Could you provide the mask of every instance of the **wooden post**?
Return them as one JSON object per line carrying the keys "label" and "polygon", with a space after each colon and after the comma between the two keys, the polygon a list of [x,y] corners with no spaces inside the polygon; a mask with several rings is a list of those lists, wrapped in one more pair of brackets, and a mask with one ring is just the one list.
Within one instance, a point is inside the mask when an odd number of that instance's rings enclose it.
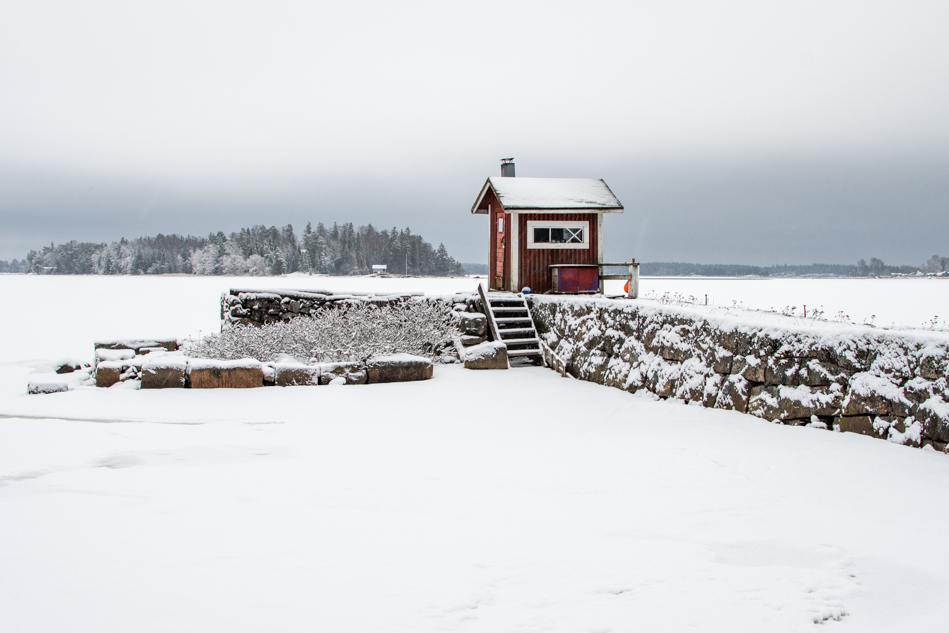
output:
{"label": "wooden post", "polygon": [[629,281],[628,298],[633,299],[638,298],[639,274],[639,265],[634,258],[632,260],[629,269]]}

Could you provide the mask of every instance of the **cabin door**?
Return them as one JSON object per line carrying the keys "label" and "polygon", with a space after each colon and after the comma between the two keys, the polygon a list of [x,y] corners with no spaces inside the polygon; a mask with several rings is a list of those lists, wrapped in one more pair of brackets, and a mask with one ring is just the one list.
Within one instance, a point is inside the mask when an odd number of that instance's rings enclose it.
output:
{"label": "cabin door", "polygon": [[492,287],[495,289],[504,289],[505,260],[505,249],[506,245],[505,234],[505,215],[503,211],[495,214],[496,245],[495,260],[495,279]]}

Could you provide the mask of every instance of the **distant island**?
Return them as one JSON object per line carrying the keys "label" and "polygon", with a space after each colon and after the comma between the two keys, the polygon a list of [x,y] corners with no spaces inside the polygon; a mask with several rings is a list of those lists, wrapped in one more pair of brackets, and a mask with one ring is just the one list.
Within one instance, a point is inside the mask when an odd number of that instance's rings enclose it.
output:
{"label": "distant island", "polygon": [[308,222],[301,236],[297,237],[291,224],[281,228],[258,225],[226,235],[222,232],[212,233],[206,238],[163,234],[109,243],[70,242],[30,251],[23,260],[0,261],[0,272],[47,274],[91,274],[114,275],[160,274],[232,275],[277,275],[295,272],[307,272],[338,275],[371,274],[373,266],[385,265],[388,274],[435,276],[460,276],[466,274],[464,266],[449,255],[443,243],[436,248],[409,229],[378,230],[371,225],[356,227],[351,223],[333,224],[330,229],[320,222],[314,230]]}

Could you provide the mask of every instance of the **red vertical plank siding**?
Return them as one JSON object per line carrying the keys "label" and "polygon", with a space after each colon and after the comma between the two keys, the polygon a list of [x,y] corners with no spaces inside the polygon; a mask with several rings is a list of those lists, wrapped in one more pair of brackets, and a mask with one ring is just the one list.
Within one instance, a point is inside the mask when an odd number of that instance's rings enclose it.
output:
{"label": "red vertical plank siding", "polygon": [[[519,256],[520,262],[518,290],[526,286],[534,293],[543,293],[551,290],[551,284],[549,266],[555,264],[598,264],[597,246],[598,242],[597,222],[598,213],[559,214],[519,213]],[[589,249],[528,249],[527,221],[581,221],[589,223]]]}
{"label": "red vertical plank siding", "polygon": [[[497,272],[497,251],[499,234],[497,230],[497,213],[502,209],[493,191],[489,189],[484,198],[479,208],[487,210],[490,205],[489,222],[489,260],[488,264],[489,270],[489,288],[498,289],[495,283]],[[503,289],[507,289],[509,285],[511,266],[511,257],[510,238],[512,229],[510,225],[510,214],[505,214],[504,223],[505,251],[503,277]]]}

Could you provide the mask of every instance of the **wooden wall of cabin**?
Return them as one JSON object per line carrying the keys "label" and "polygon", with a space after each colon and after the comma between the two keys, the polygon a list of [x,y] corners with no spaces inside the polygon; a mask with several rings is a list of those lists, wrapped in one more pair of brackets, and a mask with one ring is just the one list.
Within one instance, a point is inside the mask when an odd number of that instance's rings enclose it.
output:
{"label": "wooden wall of cabin", "polygon": [[509,285],[511,265],[510,250],[510,240],[511,230],[509,214],[505,214],[504,225],[504,265],[501,271],[502,283],[500,287],[496,282],[498,272],[497,267],[497,255],[500,235],[497,228],[497,215],[501,210],[501,206],[493,191],[489,189],[484,198],[480,208],[490,209],[489,216],[489,244],[488,263],[489,281],[488,288],[493,289],[507,289]]}
{"label": "wooden wall of cabin", "polygon": [[[598,240],[597,213],[553,214],[519,213],[519,265],[517,291],[526,286],[531,288],[532,293],[544,293],[551,289],[550,271],[548,266],[556,264],[598,264]],[[528,249],[528,221],[574,221],[587,222],[589,229],[589,249]]]}

